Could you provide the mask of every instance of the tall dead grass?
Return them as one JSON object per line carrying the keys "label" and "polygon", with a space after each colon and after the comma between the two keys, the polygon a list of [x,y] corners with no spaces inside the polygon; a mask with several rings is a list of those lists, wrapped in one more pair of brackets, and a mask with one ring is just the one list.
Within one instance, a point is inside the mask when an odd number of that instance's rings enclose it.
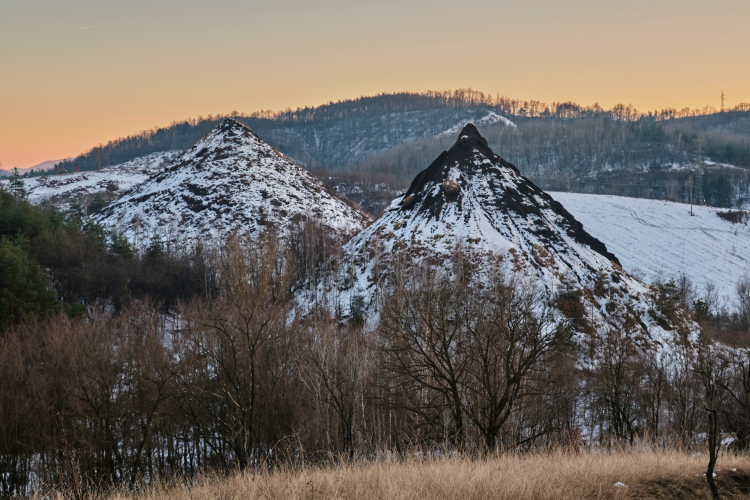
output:
{"label": "tall dead grass", "polygon": [[[673,451],[642,451],[630,450],[607,453],[587,453],[573,454],[561,452],[522,454],[505,454],[498,457],[476,460],[461,458],[440,458],[401,460],[319,467],[299,468],[269,472],[245,472],[226,477],[205,477],[188,486],[155,486],[139,493],[117,492],[108,495],[108,500],[269,499],[423,499],[428,500],[451,499],[593,499],[622,498],[671,499],[710,498],[704,474],[708,457]],[[723,454],[718,461],[717,481],[723,498],[750,498],[750,455]],[[615,486],[617,482],[627,486]]]}

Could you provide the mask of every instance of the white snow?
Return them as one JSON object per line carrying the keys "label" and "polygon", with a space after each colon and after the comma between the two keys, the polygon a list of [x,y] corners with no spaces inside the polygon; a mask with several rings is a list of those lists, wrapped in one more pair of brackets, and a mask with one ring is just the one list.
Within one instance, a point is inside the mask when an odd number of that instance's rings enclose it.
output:
{"label": "white snow", "polygon": [[696,162],[682,163],[667,163],[662,165],[668,169],[678,171],[696,170],[699,168],[706,170],[710,170],[723,168],[739,170],[743,168],[731,164],[716,162],[707,159],[703,159],[700,163]]}
{"label": "white snow", "polygon": [[28,178],[23,179],[24,186],[28,194],[28,200],[32,203],[37,204],[49,201],[55,204],[63,210],[67,210],[71,201],[78,198],[108,192],[116,195],[120,195],[135,186],[143,182],[156,173],[166,164],[178,155],[178,151],[164,151],[143,156],[127,162],[98,170]]}
{"label": "white snow", "polygon": [[334,195],[315,177],[259,138],[253,131],[236,121],[229,119],[221,123],[157,175],[147,180],[95,215],[94,219],[105,227],[118,229],[138,248],[157,234],[165,241],[212,244],[221,243],[233,232],[248,234],[267,228],[275,228],[282,232],[289,231],[291,222],[309,217],[340,236],[361,230],[369,222],[369,218]]}
{"label": "white snow", "polygon": [[702,291],[707,283],[712,283],[725,301],[732,302],[736,284],[739,278],[750,272],[750,226],[740,223],[732,223],[718,217],[717,212],[726,210],[702,206],[693,206],[694,217],[690,215],[690,205],[665,201],[631,198],[616,196],[555,192],[550,195],[561,203],[572,215],[582,223],[586,231],[606,244],[608,250],[617,256],[625,270],[639,274],[648,281],[661,277],[666,278],[686,274]]}
{"label": "white snow", "polygon": [[[493,111],[490,111],[484,116],[476,120],[471,121],[475,126],[485,126],[497,123],[502,123],[506,126],[509,126],[515,129],[517,125],[507,118]],[[460,131],[470,121],[463,121],[446,130],[438,135],[454,135]]]}
{"label": "white snow", "polygon": [[737,439],[736,436],[731,436],[725,438],[721,440],[721,446],[724,447],[728,447],[734,443]]}

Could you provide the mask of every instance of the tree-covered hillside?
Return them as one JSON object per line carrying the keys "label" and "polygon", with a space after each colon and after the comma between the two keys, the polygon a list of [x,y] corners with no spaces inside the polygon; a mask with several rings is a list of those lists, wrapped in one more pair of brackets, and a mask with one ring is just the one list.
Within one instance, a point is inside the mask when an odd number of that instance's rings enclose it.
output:
{"label": "tree-covered hillside", "polygon": [[[748,112],[725,114],[723,126],[714,125],[718,120],[713,115],[691,118],[660,120],[647,116],[634,120],[617,119],[605,113],[571,118],[550,117],[512,118],[518,127],[506,127],[496,124],[480,127],[491,148],[544,188],[550,190],[622,195],[689,202],[691,175],[694,198],[698,198],[698,167],[703,171],[700,181],[706,205],[726,207],[747,203],[750,190],[750,134],[743,136],[726,131],[747,120]],[[428,166],[430,160],[451,145],[453,137],[439,136],[400,144],[388,150],[369,155],[359,166],[363,171],[385,173],[410,178]]]}
{"label": "tree-covered hillside", "polygon": [[[701,110],[671,109],[642,113],[630,106],[619,105],[607,110],[597,105],[583,106],[571,102],[546,104],[536,101],[524,101],[468,90],[440,92],[386,94],[279,112],[261,111],[250,115],[230,114],[256,131],[262,138],[309,169],[343,173],[391,174],[408,180],[455,139],[450,131],[467,122],[477,123],[493,149],[545,188],[689,201],[688,179],[701,164],[704,171],[701,182],[706,203],[721,206],[745,204],[750,184],[750,106],[743,104],[723,113],[707,107]],[[220,115],[175,122],[166,127],[152,129],[96,147],[63,165],[69,171],[77,164],[81,170],[93,170],[157,151],[186,149],[224,118]]]}
{"label": "tree-covered hillside", "polygon": [[[369,153],[387,149],[400,143],[438,134],[461,123],[479,120],[498,107],[488,96],[474,91],[457,91],[449,93],[412,94],[408,93],[386,94],[337,102],[319,106],[279,112],[261,111],[246,116],[235,112],[228,115],[249,126],[265,140],[308,168],[345,169]],[[151,129],[95,147],[89,151],[65,163],[64,167],[69,171],[77,164],[81,170],[93,170],[109,165],[114,165],[152,152],[186,149],[224,119],[224,115],[209,116],[172,123],[165,127]]]}

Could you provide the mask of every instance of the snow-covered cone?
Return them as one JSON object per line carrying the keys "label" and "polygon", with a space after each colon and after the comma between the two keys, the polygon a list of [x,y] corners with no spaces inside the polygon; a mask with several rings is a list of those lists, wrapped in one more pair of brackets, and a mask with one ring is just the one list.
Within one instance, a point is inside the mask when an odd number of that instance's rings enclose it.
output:
{"label": "snow-covered cone", "polygon": [[335,236],[346,237],[362,229],[369,221],[368,217],[330,189],[308,172],[259,138],[252,130],[235,120],[226,119],[158,174],[131,190],[96,216],[95,220],[107,228],[116,228],[137,245],[148,241],[157,234],[164,240],[188,243],[220,244],[232,233],[251,235],[266,228],[272,228],[282,235],[290,230],[302,219],[308,218]]}
{"label": "snow-covered cone", "polygon": [[366,305],[371,320],[377,321],[377,292],[388,284],[390,265],[400,255],[406,254],[411,262],[449,272],[452,256],[459,251],[475,260],[475,269],[498,262],[515,278],[544,289],[559,302],[580,301],[579,310],[585,310],[585,323],[590,331],[607,324],[621,327],[625,321],[655,341],[674,336],[667,331],[674,327],[654,313],[650,297],[650,289],[622,269],[617,259],[602,242],[587,233],[582,225],[556,201],[520,173],[515,167],[492,152],[486,141],[471,123],[461,131],[451,150],[442,153],[428,168],[418,174],[405,194],[391,202],[381,217],[351,240],[344,248],[349,260],[346,278],[342,280],[337,307],[344,309],[353,302]]}

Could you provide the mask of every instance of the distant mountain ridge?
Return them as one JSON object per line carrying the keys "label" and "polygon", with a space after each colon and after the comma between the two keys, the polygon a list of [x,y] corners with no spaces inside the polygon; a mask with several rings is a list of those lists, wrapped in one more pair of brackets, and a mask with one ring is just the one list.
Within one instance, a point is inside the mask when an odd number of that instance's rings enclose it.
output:
{"label": "distant mountain ridge", "polygon": [[[680,201],[689,200],[686,183],[691,172],[704,168],[703,188],[707,203],[720,207],[741,206],[750,200],[750,106],[739,106],[726,112],[670,109],[643,114],[629,106],[618,105],[607,111],[597,105],[581,106],[571,102],[549,104],[495,97],[469,90],[449,92],[397,93],[347,100],[315,107],[279,112],[259,112],[249,116],[237,114],[233,117],[252,128],[269,143],[307,169],[346,173],[389,174],[407,180],[426,167],[438,153],[450,146],[450,136],[470,121],[478,126],[494,150],[514,163],[522,173],[546,189]],[[94,170],[166,150],[185,150],[222,120],[211,116],[147,131],[97,147],[67,163],[68,171],[77,163],[81,170]]]}
{"label": "distant mountain ridge", "polygon": [[[21,175],[32,171],[39,172],[49,170],[53,168],[57,164],[63,162],[63,163],[71,161],[73,159],[67,158],[68,159],[52,160],[45,161],[31,167],[25,168],[19,168],[18,171]],[[13,168],[0,168],[0,177],[10,177],[13,173]]]}
{"label": "distant mountain ridge", "polygon": [[[601,117],[617,121],[678,122],[693,130],[714,133],[724,132],[745,137],[750,135],[750,105],[744,104],[720,113],[708,107],[703,110],[683,110],[667,109],[655,112],[642,113],[630,106],[618,105],[607,111],[596,104],[586,107],[570,102],[546,104],[535,100],[525,101],[490,95],[469,89],[458,89],[454,91],[414,93],[403,92],[356,98],[316,106],[278,112],[263,111],[245,115],[234,112],[228,115],[248,125],[275,146],[310,168],[341,168],[356,158],[357,150],[352,158],[344,152],[360,141],[365,141],[368,131],[375,141],[364,152],[381,150],[383,145],[377,143],[385,135],[394,135],[384,143],[394,144],[436,134],[471,121],[476,125],[487,125],[498,122],[481,123],[489,110],[515,122],[531,119],[572,120]],[[186,149],[225,117],[210,115],[206,118],[190,119],[115,140],[68,161],[71,165],[77,162],[83,171],[119,163],[150,153],[167,150]],[[705,151],[716,161],[733,164],[743,159],[744,152],[720,151],[707,142]],[[338,144],[335,135],[343,133],[357,136],[355,141],[347,140]],[[441,121],[454,121],[440,131]],[[693,141],[687,135],[684,140]]]}
{"label": "distant mountain ridge", "polygon": [[[403,105],[387,104],[356,107],[345,112],[325,112],[344,104],[332,104],[293,116],[280,115],[271,117],[234,115],[229,117],[252,128],[269,143],[307,168],[329,168],[343,170],[373,153],[389,149],[401,143],[438,135],[472,121],[485,124],[504,123],[508,119],[484,106],[455,107],[409,103],[407,99]],[[131,160],[144,155],[162,151],[186,149],[225,118],[210,117],[206,119],[190,120],[114,141],[106,146],[98,147],[66,163],[66,168],[71,169],[75,162],[83,170],[91,170]]]}

